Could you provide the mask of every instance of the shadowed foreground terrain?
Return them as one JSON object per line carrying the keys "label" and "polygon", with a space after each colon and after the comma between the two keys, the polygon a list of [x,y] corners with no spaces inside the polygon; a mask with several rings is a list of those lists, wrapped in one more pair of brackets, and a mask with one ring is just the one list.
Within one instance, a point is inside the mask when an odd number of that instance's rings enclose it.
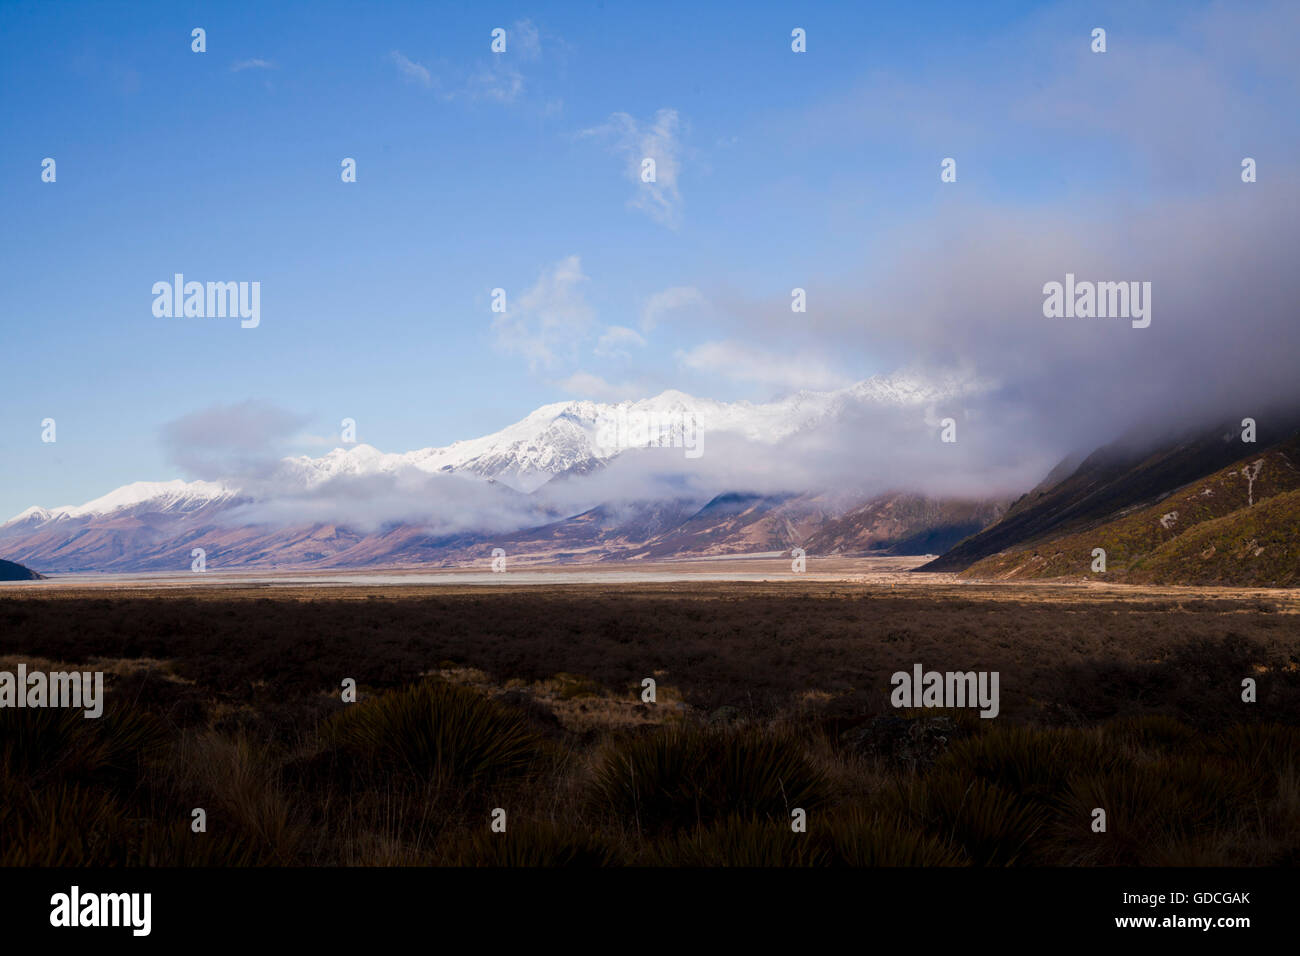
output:
{"label": "shadowed foreground terrain", "polygon": [[[0,669],[105,670],[105,716],[89,721],[78,711],[0,709],[0,863],[7,865],[116,864],[713,865],[1287,865],[1300,862],[1300,601],[1296,592],[940,584],[905,587],[809,581],[528,587],[216,587],[121,591],[24,586],[0,592]],[[1000,715],[989,721],[972,710],[897,710],[890,706],[890,674],[921,664],[927,670],[1000,672]],[[807,811],[807,833],[791,832],[792,809]],[[207,832],[191,832],[192,809],[206,810]],[[506,810],[507,832],[489,830],[493,809]],[[1257,681],[1258,702],[1242,702],[1242,680]],[[358,683],[358,703],[340,700],[346,678]],[[641,702],[643,679],[657,682],[657,702]],[[1107,832],[1091,831],[1094,809],[1106,809]]]}

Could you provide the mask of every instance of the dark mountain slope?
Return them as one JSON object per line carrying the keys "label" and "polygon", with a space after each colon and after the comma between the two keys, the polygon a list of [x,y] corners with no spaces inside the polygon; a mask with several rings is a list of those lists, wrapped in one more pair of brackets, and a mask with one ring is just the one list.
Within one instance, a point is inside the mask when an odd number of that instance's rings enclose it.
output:
{"label": "dark mountain slope", "polygon": [[1027,579],[1103,576],[1092,570],[1094,548],[1105,550],[1107,581],[1183,584],[1237,584],[1253,586],[1284,586],[1300,573],[1300,522],[1295,521],[1295,495],[1300,489],[1300,441],[1293,441],[1247,457],[1222,470],[1200,478],[1147,507],[1127,511],[1108,522],[981,559],[962,573],[972,578]]}
{"label": "dark mountain slope", "polygon": [[[1283,425],[1270,428],[1261,420],[1256,443],[1242,443],[1240,427],[1222,427],[1184,435],[1157,445],[1133,435],[1100,449],[1087,457],[1068,477],[1046,481],[1016,501],[1001,520],[964,541],[918,571],[962,571],[984,558],[1085,530],[1132,510],[1154,504],[1183,486],[1225,468],[1248,455],[1257,455],[1287,442],[1296,433],[1295,417],[1288,416]],[[1065,469],[1057,466],[1053,478]]]}
{"label": "dark mountain slope", "polygon": [[808,553],[816,555],[919,554],[940,554],[964,539],[987,527],[1005,512],[1006,502],[939,500],[913,494],[896,493],[877,497],[841,517],[824,522],[804,545]]}
{"label": "dark mountain slope", "polygon": [[44,576],[20,564],[0,559],[0,581],[43,580]]}

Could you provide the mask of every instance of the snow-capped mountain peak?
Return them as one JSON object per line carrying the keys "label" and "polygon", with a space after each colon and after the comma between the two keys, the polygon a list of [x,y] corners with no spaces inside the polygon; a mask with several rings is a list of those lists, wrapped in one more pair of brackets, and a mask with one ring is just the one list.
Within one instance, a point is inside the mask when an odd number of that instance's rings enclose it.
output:
{"label": "snow-capped mountain peak", "polygon": [[[981,389],[979,384],[959,376],[935,382],[915,375],[877,376],[836,391],[800,391],[770,403],[726,402],[700,398],[672,389],[648,398],[615,403],[575,400],[543,405],[518,421],[490,435],[402,453],[387,453],[366,444],[336,448],[319,457],[298,456],[282,459],[270,482],[288,489],[310,490],[339,477],[393,474],[412,468],[425,473],[459,474],[498,482],[528,494],[559,474],[588,471],[626,450],[600,440],[607,424],[637,414],[679,435],[685,426],[707,433],[732,433],[754,442],[773,444],[856,406],[890,407],[925,406]],[[241,494],[235,484],[223,481],[134,482],[79,506],[30,507],[4,524],[29,524],[107,514],[147,503],[157,512],[182,511]]]}
{"label": "snow-capped mountain peak", "polygon": [[23,523],[31,524],[78,518],[100,516],[148,503],[155,512],[171,512],[187,510],[234,496],[238,491],[223,482],[174,480],[154,482],[143,481],[133,482],[81,505],[65,505],[48,509],[38,506],[29,507],[3,524],[8,525]]}

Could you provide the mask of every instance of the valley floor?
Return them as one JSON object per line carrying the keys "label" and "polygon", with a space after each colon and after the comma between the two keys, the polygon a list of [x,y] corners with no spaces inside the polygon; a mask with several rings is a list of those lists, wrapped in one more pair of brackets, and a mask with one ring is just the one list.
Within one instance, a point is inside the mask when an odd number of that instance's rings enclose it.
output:
{"label": "valley floor", "polygon": [[831,594],[817,586],[833,584],[851,585],[865,593],[887,590],[923,593],[935,599],[979,593],[991,600],[1064,602],[1093,601],[1102,593],[1117,601],[1142,601],[1155,599],[1267,601],[1289,614],[1300,610],[1300,588],[1124,584],[1097,578],[1073,580],[1054,579],[1001,581],[946,572],[915,572],[934,556],[843,557],[809,558],[805,572],[793,573],[789,557],[768,554],[717,558],[587,564],[522,564],[499,574],[485,568],[397,568],[335,571],[261,570],[231,572],[106,574],[68,573],[48,576],[47,580],[0,582],[0,595],[151,593],[201,592],[212,588],[231,595],[246,589],[273,589],[278,595],[326,589],[340,599],[378,588],[390,596],[414,596],[429,588],[442,592],[490,586],[494,590],[569,588],[576,586],[625,589],[630,586],[728,584],[761,585],[764,593],[780,593],[782,589]]}
{"label": "valley floor", "polygon": [[[1193,863],[1258,865],[1300,863],[1300,591],[975,581],[913,572],[899,559],[810,561],[808,573],[791,574],[788,559],[762,558],[609,569],[531,569],[467,577],[465,572],[110,579],[75,575],[0,587],[0,670],[103,670],[107,703],[102,721],[51,711],[0,709],[0,738],[19,742],[0,753],[0,813],[9,834],[0,863],[220,864],[493,863],[836,863],[854,865]],[[972,711],[891,707],[891,674],[927,670],[999,672],[1000,714],[986,721]],[[485,840],[490,809],[509,807],[512,838]],[[789,807],[809,810],[809,840],[790,842]],[[197,840],[187,829],[192,807],[208,808],[211,839]],[[1095,807],[1111,814],[1108,835],[1088,829]],[[359,703],[341,701],[344,680],[356,681]],[[1244,678],[1257,682],[1257,700],[1242,701]],[[656,681],[656,701],[642,700],[645,679]],[[479,728],[467,736],[437,736],[462,725]],[[86,838],[88,816],[103,834]]]}

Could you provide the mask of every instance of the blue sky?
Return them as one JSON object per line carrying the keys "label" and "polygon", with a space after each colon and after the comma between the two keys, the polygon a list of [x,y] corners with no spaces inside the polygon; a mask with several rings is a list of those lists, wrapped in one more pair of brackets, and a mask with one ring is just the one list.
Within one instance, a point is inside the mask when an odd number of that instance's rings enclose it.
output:
{"label": "blue sky", "polygon": [[[442,444],[496,430],[548,401],[640,397],[671,387],[716,398],[762,400],[798,387],[834,387],[917,360],[935,344],[862,333],[851,312],[872,313],[873,283],[887,277],[898,248],[930,239],[945,216],[1101,219],[1137,205],[1191,203],[1229,187],[1240,155],[1276,156],[1294,147],[1295,70],[1285,67],[1288,31],[1268,29],[1286,7],[1206,4],[854,3],[242,4],[3,3],[0,7],[0,266],[4,412],[0,419],[0,518],[32,505],[78,503],[132,480],[178,477],[159,432],[170,420],[216,406],[255,401],[297,417],[279,452],[321,454],[344,416],[358,420],[358,438],[389,452]],[[261,282],[261,326],[242,330],[237,320],[155,318],[150,287],[179,271],[191,280]],[[643,153],[657,154],[661,179],[649,193],[630,172]],[[809,289],[810,315],[795,321],[787,307],[793,286]],[[505,288],[512,311],[495,318],[488,306],[492,288]],[[958,158],[958,184],[938,182],[942,157]],[[1109,30],[1106,56],[1088,51],[1094,26]],[[358,182],[340,182],[342,158],[356,158]],[[494,27],[507,29],[507,53],[489,51]],[[57,420],[58,442],[40,443],[40,422]],[[792,28],[807,30],[807,53],[790,51]],[[57,160],[57,182],[40,181],[42,158]],[[206,29],[206,53],[191,52],[192,28]],[[1212,129],[1201,128],[1201,112],[1222,105]]]}

